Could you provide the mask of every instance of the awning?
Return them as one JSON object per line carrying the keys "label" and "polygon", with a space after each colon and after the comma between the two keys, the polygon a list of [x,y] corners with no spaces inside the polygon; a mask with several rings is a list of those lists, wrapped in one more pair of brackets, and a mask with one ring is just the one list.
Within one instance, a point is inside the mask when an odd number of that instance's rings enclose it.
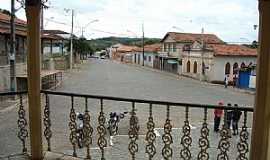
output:
{"label": "awning", "polygon": [[176,60],[167,60],[167,63],[170,64],[178,64],[178,61]]}

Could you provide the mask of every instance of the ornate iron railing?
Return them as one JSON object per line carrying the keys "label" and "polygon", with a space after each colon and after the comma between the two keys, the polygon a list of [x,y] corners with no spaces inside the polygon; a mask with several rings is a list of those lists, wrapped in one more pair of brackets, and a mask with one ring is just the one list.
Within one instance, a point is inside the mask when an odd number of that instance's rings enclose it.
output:
{"label": "ornate iron railing", "polygon": [[[62,96],[70,98],[71,105],[68,124],[70,132],[69,136],[69,140],[72,146],[73,157],[78,157],[77,151],[78,151],[77,142],[78,144],[76,133],[77,128],[76,119],[76,105],[74,105],[74,98],[83,98],[85,102],[84,111],[83,133],[86,154],[84,158],[89,159],[92,157],[90,149],[93,144],[93,133],[96,129],[98,134],[97,142],[100,152],[101,160],[110,159],[110,157],[106,157],[106,150],[108,138],[105,136],[109,133],[106,130],[106,119],[104,109],[104,100],[108,101],[127,102],[131,104],[131,111],[129,123],[128,137],[130,141],[126,147],[131,159],[136,159],[138,156],[138,152],[139,148],[144,148],[146,157],[143,159],[155,159],[161,156],[164,160],[173,159],[173,155],[178,155],[179,159],[189,160],[194,159],[203,160],[216,159],[220,160],[235,159],[239,160],[248,159],[249,147],[249,131],[247,125],[247,119],[248,113],[253,113],[253,108],[249,107],[240,107],[236,108],[243,113],[243,125],[240,132],[239,138],[234,141],[239,140],[236,145],[235,154],[234,158],[230,158],[229,152],[232,141],[230,137],[230,131],[227,126],[227,111],[231,110],[235,110],[235,108],[230,106],[221,106],[197,104],[179,103],[164,101],[160,101],[136,99],[114,97],[94,95],[47,91],[43,90],[42,93],[45,94],[46,100],[44,111],[44,134],[47,142],[48,150],[51,151],[51,138],[53,137],[52,126],[50,116],[51,112],[50,107],[49,97],[56,96]],[[222,125],[218,139],[218,142],[216,146],[210,146],[211,138],[209,137],[210,131],[210,125],[208,122],[209,111],[214,109],[220,109],[224,110],[224,122]],[[184,115],[184,122],[183,126],[180,130],[182,131],[180,139],[179,148],[173,145],[174,138],[172,133],[173,125],[171,118],[172,108],[181,108],[185,110]],[[164,123],[163,132],[161,143],[163,144],[160,150],[158,150],[157,137],[155,130],[156,125],[155,120],[161,120],[158,118],[153,116],[153,105],[158,105],[166,107],[166,118]],[[145,137],[145,146],[140,146],[139,139],[140,139],[139,132],[140,131],[139,120],[140,115],[135,114],[139,108],[137,104],[147,104],[148,110],[148,119],[145,125],[147,129]],[[194,138],[192,136],[192,129],[190,123],[193,120],[189,113],[194,109],[199,109],[203,110],[201,120],[202,124],[198,137],[198,141],[194,142]],[[97,127],[93,124],[94,118],[93,120],[94,115],[88,105],[88,100],[91,99],[99,100],[99,111]],[[209,150],[215,148],[216,158],[209,151]],[[196,153],[193,151],[195,143],[198,144]],[[178,152],[172,152],[176,150],[176,147]]]}
{"label": "ornate iron railing", "polygon": [[0,96],[2,100],[0,103],[0,106],[2,102],[3,104],[5,100],[9,98],[14,99],[12,100],[16,103],[14,105],[18,106],[17,111],[18,109],[18,118],[17,123],[18,129],[17,136],[19,139],[22,145],[22,153],[27,153],[28,150],[27,145],[27,140],[29,132],[28,129],[28,123],[26,115],[27,110],[26,109],[25,103],[23,102],[24,96],[28,93],[25,91],[21,92],[10,92],[0,93]]}

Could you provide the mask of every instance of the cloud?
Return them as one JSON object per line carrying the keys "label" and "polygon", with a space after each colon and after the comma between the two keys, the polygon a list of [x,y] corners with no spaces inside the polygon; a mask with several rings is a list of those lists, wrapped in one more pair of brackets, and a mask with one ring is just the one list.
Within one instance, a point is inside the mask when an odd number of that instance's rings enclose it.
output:
{"label": "cloud", "polygon": [[[55,20],[71,24],[71,16],[63,11],[64,8],[71,8],[75,9],[75,26],[83,26],[94,19],[99,19],[99,22],[90,24],[86,29],[85,35],[90,35],[88,38],[93,38],[105,36],[117,36],[117,33],[121,36],[141,36],[142,28],[142,23],[144,23],[145,31],[145,35],[149,37],[163,37],[167,31],[179,31],[171,27],[176,26],[183,29],[186,32],[200,32],[203,26],[206,33],[212,33],[216,34],[226,41],[240,41],[240,38],[245,38],[251,41],[257,38],[257,32],[253,30],[253,25],[258,23],[258,16],[257,1],[253,0],[192,0],[188,1],[184,0],[104,0],[68,0],[64,1],[60,0],[50,0],[51,4],[51,8],[45,11],[45,18],[54,17]],[[70,26],[57,24],[48,21],[46,28],[53,29],[57,28],[70,32]],[[1,0],[0,1],[5,1],[3,6],[8,6],[9,1]],[[80,33],[80,28],[75,28],[75,32]],[[109,34],[108,32],[116,34]]]}

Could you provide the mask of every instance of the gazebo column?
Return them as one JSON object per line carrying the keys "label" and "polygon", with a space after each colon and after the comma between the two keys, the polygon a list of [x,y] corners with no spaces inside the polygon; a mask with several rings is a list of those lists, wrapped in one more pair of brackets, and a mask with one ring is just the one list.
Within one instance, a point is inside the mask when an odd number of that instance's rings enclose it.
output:
{"label": "gazebo column", "polygon": [[270,160],[270,0],[259,0],[260,23],[259,26],[259,49],[257,71],[257,83],[256,90],[257,88],[255,103],[255,110],[253,120],[251,151],[250,160]]}
{"label": "gazebo column", "polygon": [[28,92],[29,114],[30,135],[31,155],[31,159],[36,160],[41,160],[43,156],[42,149],[42,143],[41,108],[40,84],[40,54],[41,50],[40,45],[40,18],[41,0],[26,0],[26,12],[27,18],[28,40],[28,53],[27,64],[28,70],[27,68],[28,76]]}

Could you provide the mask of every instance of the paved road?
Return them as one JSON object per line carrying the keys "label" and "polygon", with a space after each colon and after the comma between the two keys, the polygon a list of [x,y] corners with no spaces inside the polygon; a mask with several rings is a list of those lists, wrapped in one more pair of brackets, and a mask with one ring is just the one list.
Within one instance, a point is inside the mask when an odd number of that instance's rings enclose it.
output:
{"label": "paved road", "polygon": [[235,103],[243,105],[253,105],[253,101],[254,97],[252,95],[244,94],[226,89],[222,86],[215,86],[199,82],[199,81],[184,77],[175,78],[166,74],[155,72],[141,68],[117,63],[106,60],[93,60],[88,64],[83,66],[81,71],[72,74],[71,79],[64,84],[61,90],[65,91],[76,92],[105,95],[125,97],[159,100],[163,100],[179,102],[195,103],[216,104],[218,100],[222,100],[226,103]]}
{"label": "paved road", "polygon": [[[121,64],[107,60],[92,60],[81,66],[81,70],[74,70],[65,74],[65,80],[62,86],[56,91],[62,91],[100,95],[125,97],[130,98],[157,100],[162,100],[178,102],[216,104],[218,100],[222,100],[226,103],[237,103],[243,105],[252,105],[254,97],[253,95],[237,92],[230,89],[225,89],[221,86],[215,86],[184,77],[176,77],[166,73],[162,73],[139,67],[129,65]],[[50,104],[53,136],[51,140],[53,151],[59,152],[72,153],[72,148],[69,141],[69,134],[70,132],[68,127],[70,107],[71,102],[69,97],[54,96],[50,96]],[[17,130],[16,126],[17,114],[16,108],[12,108],[0,113],[0,144],[5,147],[0,148],[0,156],[16,152],[20,152],[20,144],[16,136]],[[108,148],[108,154],[114,153],[114,159],[120,159],[116,155],[121,155],[123,159],[126,159],[127,145],[119,141],[127,141],[127,136],[129,125],[129,115],[120,122],[120,133],[124,138],[120,137],[116,146],[112,148]],[[92,147],[97,147],[98,134],[96,130],[98,123],[97,119],[100,111],[100,105],[98,100],[88,99],[88,107],[90,111],[92,128],[94,128],[93,139],[93,143]],[[147,130],[146,124],[149,114],[149,109],[147,104],[136,104],[137,112],[140,123],[140,135],[145,135]],[[170,118],[174,128],[181,128],[184,123],[185,115],[184,108],[178,107],[170,107]],[[127,111],[131,110],[131,103],[104,101],[104,111],[107,118],[110,111]],[[166,106],[153,105],[153,114],[156,128],[162,128],[166,119]],[[189,119],[192,126],[198,129],[193,134],[199,132],[203,118],[203,110],[199,109],[190,109]],[[81,112],[85,110],[85,99],[79,98],[75,98],[75,110]],[[211,128],[213,116],[212,111],[208,111],[208,122]],[[212,137],[213,148],[216,149],[217,139]],[[195,134],[193,138],[198,140],[199,134]],[[159,137],[160,146],[163,146],[161,137]],[[249,114],[249,127],[252,119]],[[92,153],[98,155],[96,151],[93,149]],[[142,138],[139,143],[145,143]],[[44,140],[44,146],[46,150],[46,141]],[[198,146],[196,140],[193,145]],[[175,135],[176,139],[179,139],[176,134]]]}

